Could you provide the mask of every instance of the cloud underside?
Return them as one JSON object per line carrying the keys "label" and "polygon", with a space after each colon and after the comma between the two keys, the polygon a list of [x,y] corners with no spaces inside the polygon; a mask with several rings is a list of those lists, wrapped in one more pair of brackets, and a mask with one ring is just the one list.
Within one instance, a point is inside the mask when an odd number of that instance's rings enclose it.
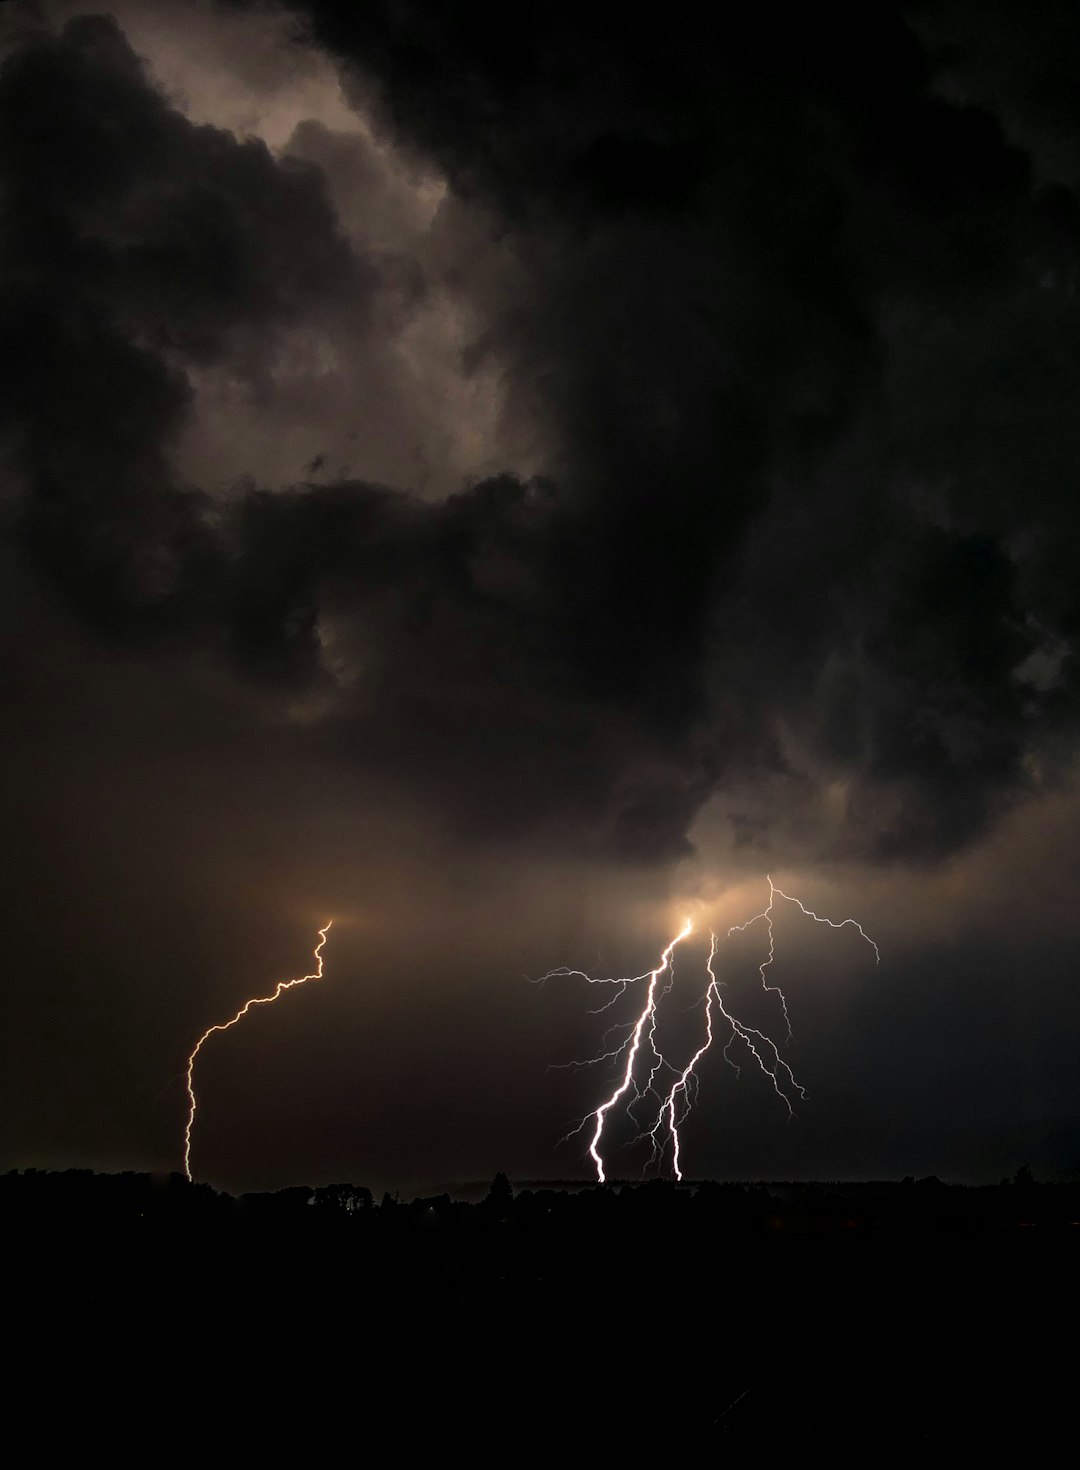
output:
{"label": "cloud underside", "polygon": [[[84,16],[13,42],[0,72],[0,146],[5,204],[0,326],[14,380],[4,404],[12,547],[72,619],[120,658],[171,659],[172,678],[209,657],[242,692],[252,743],[265,722],[290,721],[312,751],[412,792],[470,836],[523,836],[653,862],[680,856],[704,810],[728,847],[883,859],[940,857],[976,836],[1015,798],[1053,782],[1072,760],[1076,731],[1077,351],[1077,199],[1068,177],[1048,179],[992,112],[944,97],[928,52],[899,17],[876,6],[842,47],[827,11],[778,32],[765,8],[722,34],[656,34],[621,15],[616,37],[600,9],[545,7],[528,17],[474,6],[324,6],[290,6],[340,70],[346,94],[400,158],[447,180],[427,245],[385,247],[363,232],[363,190],[347,212],[329,177],[348,148],[310,125],[283,151],[189,120],[157,90],[115,20]],[[179,454],[207,374],[238,385],[268,418],[285,411],[279,364],[300,340],[332,344],[350,400],[379,374],[435,299],[476,324],[454,381],[498,383],[500,443],[539,445],[535,457],[436,495],[363,469],[363,435],[390,445],[439,407],[370,390],[355,471],[287,465],[224,486],[192,483]]]}

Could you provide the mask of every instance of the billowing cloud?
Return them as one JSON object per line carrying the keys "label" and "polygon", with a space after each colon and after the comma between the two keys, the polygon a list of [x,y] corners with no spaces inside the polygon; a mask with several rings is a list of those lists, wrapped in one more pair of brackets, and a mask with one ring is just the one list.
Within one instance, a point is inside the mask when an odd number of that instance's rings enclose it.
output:
{"label": "billowing cloud", "polygon": [[[1077,207],[1065,94],[1040,111],[1027,62],[1001,91],[1004,19],[986,46],[970,40],[963,7],[775,9],[676,27],[599,7],[323,3],[89,5],[12,6],[0,66],[0,165],[5,202],[0,322],[10,374],[3,402],[5,756],[14,845],[8,903],[11,950],[77,1061],[36,1136],[62,1137],[79,1074],[98,1103],[82,1112],[92,1155],[233,990],[272,969],[300,919],[337,913],[341,967],[381,978],[352,992],[335,1054],[342,1118],[393,1106],[427,1120],[451,1092],[490,1145],[490,1095],[503,1073],[559,1058],[567,1036],[504,986],[507,971],[578,960],[619,932],[635,965],[676,899],[741,903],[770,863],[839,887],[858,876],[874,932],[899,947],[992,921],[1015,888],[1028,903],[1044,828],[1062,870],[1075,844],[1064,796],[1077,751]],[[852,1142],[844,1119],[882,1076],[879,1143],[917,1074],[931,1125],[938,1104],[977,1110],[1005,1074],[1030,1115],[1068,1112],[1064,1044],[1035,1023],[1018,1061],[1009,1010],[1069,1012],[1051,967],[1018,984],[998,928],[994,955],[932,960],[839,1009],[848,1062],[811,1157],[824,1169]],[[951,1045],[987,972],[994,976],[981,1073],[967,1090]],[[516,1093],[499,1137],[527,1158],[559,1134]],[[421,1105],[389,1062],[416,1045],[432,1080]],[[819,955],[807,1034],[824,1035],[835,993]],[[1044,885],[1023,923],[1026,945],[1045,912],[1062,935],[1067,902]],[[159,1048],[136,1060],[124,1028],[132,1014]],[[806,1062],[812,1086],[836,1064],[824,1040]],[[388,1129],[378,1167],[392,1180],[402,1135]],[[326,1123],[334,1171],[354,1145]],[[171,1112],[146,1150],[171,1158]],[[392,991],[396,1042],[376,1022]],[[93,973],[94,990],[71,998],[74,973]],[[855,1166],[902,1153],[882,1142]],[[469,1159],[433,1141],[430,1159]],[[772,1156],[794,1169],[797,1141]]]}
{"label": "billowing cloud", "polygon": [[[456,8],[346,11],[300,6],[313,38],[341,60],[346,94],[375,121],[354,135],[301,122],[282,153],[184,118],[157,92],[113,21],[83,16],[12,51],[2,81],[10,197],[8,342],[23,371],[10,409],[17,466],[27,482],[22,538],[66,593],[100,627],[210,643],[245,677],[287,679],[291,704],[372,770],[385,770],[481,830],[567,823],[567,833],[661,860],[686,848],[686,830],[707,799],[728,801],[735,845],[790,841],[819,821],[824,851],[935,854],[975,835],[1001,803],[1053,771],[1046,752],[1068,714],[1074,601],[1064,568],[1075,531],[1066,460],[1078,374],[1065,340],[1075,255],[1064,188],[1043,189],[989,114],[941,100],[913,35],[893,16],[865,22],[864,49],[880,61],[872,89],[835,60],[827,24],[785,34],[745,20],[722,38],[671,39],[662,79],[651,66],[651,32],[626,25],[612,66],[606,26],[565,29],[555,13],[513,42],[494,12],[480,32]],[[377,370],[405,350],[420,304],[440,293],[456,254],[456,296],[476,335],[448,384],[485,370],[501,385],[492,422],[542,433],[543,482],[496,476],[435,499],[333,475],[323,452],[292,476],[226,493],[180,479],[175,454],[210,375],[237,385],[271,417],[332,429],[354,405],[360,458],[389,465],[378,436],[410,422],[409,400]],[[443,176],[461,200],[428,203],[389,166],[379,130],[414,157],[414,178]],[[499,228],[509,275],[466,267],[460,241]],[[258,424],[227,397],[217,416],[241,449]],[[776,77],[766,97],[742,83],[767,55]],[[1053,679],[1029,676],[1056,649]],[[305,350],[318,368],[288,368]]]}

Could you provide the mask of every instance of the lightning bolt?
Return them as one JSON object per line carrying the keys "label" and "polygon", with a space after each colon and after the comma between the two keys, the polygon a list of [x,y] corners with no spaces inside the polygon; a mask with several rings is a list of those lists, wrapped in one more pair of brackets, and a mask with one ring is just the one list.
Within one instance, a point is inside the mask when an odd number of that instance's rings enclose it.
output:
{"label": "lightning bolt", "polygon": [[[707,983],[700,1003],[704,1016],[704,1039],[681,1071],[667,1060],[658,1049],[656,1035],[659,1003],[673,985],[673,950],[693,931],[689,919],[662,954],[658,967],[639,976],[605,980],[565,967],[548,972],[541,980],[564,976],[579,976],[591,984],[610,984],[618,989],[604,1010],[621,998],[629,987],[648,978],[645,1000],[623,1043],[574,1067],[624,1057],[620,1083],[593,1113],[587,1115],[568,1137],[594,1123],[589,1151],[600,1183],[607,1182],[600,1146],[607,1117],[620,1100],[633,1093],[625,1108],[630,1117],[637,1102],[651,1094],[658,1102],[652,1125],[637,1135],[652,1140],[652,1163],[660,1163],[670,1140],[675,1178],[682,1180],[680,1128],[685,1121],[699,1090],[698,1066],[715,1041],[715,1018],[720,1017],[731,1032],[723,1049],[724,1058],[739,1076],[741,1070],[730,1050],[741,1044],[786,1106],[789,1117],[794,1116],[792,1093],[805,1100],[806,1093],[782,1055],[778,1044],[764,1032],[741,1021],[725,1003],[715,964],[721,940],[712,932],[706,966]],[[746,931],[762,920],[765,925],[769,950],[758,968],[763,990],[779,1002],[789,1042],[792,1034],[786,995],[780,987],[769,983],[768,973],[776,954],[773,913],[777,897],[791,903],[807,918],[837,930],[851,925],[873,950],[876,962],[880,962],[880,949],[855,919],[834,920],[819,915],[775,885],[768,874],[769,898],[764,910],[727,930],[726,938]],[[650,1072],[643,1088],[634,1079],[639,1052],[651,1053]],[[663,1069],[674,1079],[663,1097],[656,1089],[656,1078]]]}
{"label": "lightning bolt", "polygon": [[588,1150],[596,1166],[599,1182],[606,1183],[606,1174],[599,1146],[607,1114],[632,1086],[634,1066],[646,1025],[648,1025],[648,1040],[654,1059],[649,1086],[651,1087],[657,1071],[663,1060],[655,1045],[657,989],[661,975],[670,970],[675,946],[692,932],[691,922],[687,920],[679,934],[672,940],[663,952],[660,964],[648,974],[649,980],[645,1004],[629,1037],[621,1050],[627,1051],[622,1081],[612,1093],[592,1114],[596,1126]]}
{"label": "lightning bolt", "polygon": [[[764,1075],[769,1078],[776,1093],[786,1105],[789,1117],[794,1117],[794,1108],[786,1087],[805,1099],[806,1094],[781,1056],[777,1045],[764,1033],[741,1022],[726,1008],[713,966],[719,942],[714,932],[706,967],[709,978],[705,994],[706,1039],[679,1076],[664,1102],[652,1132],[655,1157],[659,1157],[661,1146],[656,1134],[666,1114],[673,1152],[673,1170],[677,1179],[681,1180],[679,1127],[690,1111],[689,1081],[693,1077],[696,1091],[696,1066],[713,1042],[712,1009],[714,1002],[718,1012],[730,1025],[732,1034],[724,1051],[725,1058],[739,1076],[740,1068],[731,1060],[728,1050],[734,1042],[741,1040]],[[677,1113],[676,1104],[681,1093],[681,1112]]]}
{"label": "lightning bolt", "polygon": [[308,982],[321,979],[323,975],[323,959],[322,954],[333,920],[318,930],[320,940],[312,952],[317,965],[313,973],[278,982],[273,992],[269,995],[250,998],[229,1021],[210,1026],[200,1037],[187,1060],[186,1077],[186,1086],[189,1108],[184,1134],[184,1171],[188,1181],[192,1180],[190,1161],[192,1133],[197,1107],[196,1095],[194,1089],[194,1070],[196,1058],[204,1045],[213,1034],[225,1031],[236,1025],[254,1006],[270,1004],[278,999],[283,992]]}
{"label": "lightning bolt", "polygon": [[734,925],[728,930],[728,935],[747,930],[760,919],[764,919],[767,927],[768,941],[768,954],[758,967],[763,989],[768,993],[777,995],[781,1005],[789,1041],[793,1038],[786,998],[780,987],[768,985],[766,971],[773,963],[775,956],[775,944],[772,915],[774,900],[778,896],[797,906],[803,914],[816,922],[838,930],[849,925],[854,927],[874,951],[876,963],[880,963],[880,952],[877,945],[865,932],[857,921],[851,918],[837,921],[822,917],[805,907],[801,901],[786,894],[773,883],[771,875],[767,875],[769,890],[769,901],[764,910],[742,924]]}

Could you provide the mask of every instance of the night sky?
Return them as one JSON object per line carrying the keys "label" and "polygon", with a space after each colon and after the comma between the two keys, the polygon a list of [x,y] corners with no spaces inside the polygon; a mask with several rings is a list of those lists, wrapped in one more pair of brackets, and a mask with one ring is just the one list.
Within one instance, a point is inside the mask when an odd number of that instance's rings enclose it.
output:
{"label": "night sky", "polygon": [[[558,965],[615,975],[647,972],[688,914],[699,936],[680,958],[663,1037],[681,1067],[699,1041],[702,939],[761,910],[772,877],[820,913],[860,920],[882,951],[778,911],[775,980],[786,989],[795,1036],[784,1052],[807,1092],[793,1122],[765,1079],[710,1058],[682,1146],[691,1177],[999,1179],[1026,1163],[1045,1180],[1080,1173],[1080,907],[1075,896],[1080,840],[1080,15],[1073,5],[970,3],[716,7],[712,23],[674,9],[562,3],[12,1],[0,9],[2,445],[0,786],[3,820],[0,1166],[179,1169],[186,1056],[203,1029],[309,965],[318,926],[333,918],[324,977],[210,1043],[200,1060],[195,1175],[232,1190],[351,1179],[381,1190],[486,1178],[591,1178],[585,1139],[558,1140],[611,1089],[613,1070],[547,1070],[598,1050],[606,1023],[634,1016],[633,995],[602,1017],[580,979],[528,983]],[[720,952],[732,1008],[775,1031],[776,1011],[758,985],[761,928]],[[609,1172],[638,1178],[648,1155],[624,1127]]]}

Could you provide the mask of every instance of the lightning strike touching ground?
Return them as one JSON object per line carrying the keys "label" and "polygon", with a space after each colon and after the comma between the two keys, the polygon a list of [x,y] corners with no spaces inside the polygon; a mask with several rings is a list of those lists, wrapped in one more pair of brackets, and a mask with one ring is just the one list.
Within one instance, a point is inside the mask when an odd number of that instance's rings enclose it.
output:
{"label": "lightning strike touching ground", "polygon": [[649,1025],[648,1041],[654,1057],[654,1063],[650,1078],[650,1087],[663,1060],[655,1045],[656,1007],[656,993],[660,976],[670,969],[674,947],[691,933],[692,927],[688,919],[682,929],[663,952],[660,964],[650,972],[645,1004],[625,1047],[627,1054],[622,1082],[611,1095],[595,1112],[595,1129],[589,1150],[597,1169],[599,1182],[603,1183],[606,1179],[603,1161],[598,1149],[607,1113],[632,1085],[634,1065],[647,1021]]}
{"label": "lightning strike touching ground", "polygon": [[277,1000],[284,991],[323,977],[323,959],[322,954],[332,920],[319,930],[319,941],[313,952],[317,967],[312,973],[278,982],[272,994],[249,999],[233,1017],[226,1022],[210,1026],[200,1037],[187,1060],[186,1087],[189,1104],[189,1109],[184,1135],[184,1171],[188,1181],[192,1180],[190,1161],[192,1132],[197,1106],[193,1080],[195,1060],[207,1040],[216,1032],[226,1031],[237,1024],[254,1006],[269,1004]]}
{"label": "lightning strike touching ground", "polygon": [[[549,972],[541,979],[578,975],[589,983],[615,985],[614,1005],[632,984],[648,979],[645,1001],[622,1044],[573,1066],[589,1065],[625,1056],[620,1082],[610,1095],[567,1136],[583,1130],[591,1120],[594,1126],[588,1152],[596,1167],[598,1182],[607,1182],[600,1145],[609,1112],[632,1091],[625,1111],[633,1120],[635,1103],[652,1096],[656,1105],[652,1123],[637,1135],[652,1139],[651,1163],[660,1164],[670,1139],[674,1177],[682,1179],[680,1128],[688,1116],[700,1085],[696,1069],[715,1039],[714,1020],[720,1016],[731,1032],[721,1054],[739,1076],[740,1068],[731,1055],[732,1046],[742,1046],[786,1106],[789,1117],[794,1116],[792,1093],[804,1100],[806,1094],[782,1056],[778,1044],[765,1033],[740,1021],[726,1006],[714,967],[720,941],[712,932],[706,966],[707,982],[701,1002],[704,1012],[705,1038],[681,1071],[663,1056],[656,1043],[659,1001],[670,992],[674,979],[672,955],[675,947],[692,932],[688,919],[679,934],[668,944],[656,969],[635,977],[603,979],[564,967]],[[855,919],[834,920],[820,916],[776,886],[768,875],[769,902],[761,912],[727,930],[727,938],[764,920],[768,943],[768,954],[758,967],[763,991],[778,998],[789,1042],[792,1035],[787,999],[780,987],[769,983],[767,973],[776,956],[773,911],[777,897],[795,905],[805,917],[838,930],[851,925],[881,960],[879,948]],[[650,1071],[642,1086],[634,1076],[639,1053],[647,1048],[651,1054]],[[665,1070],[674,1080],[663,1095],[656,1087],[657,1076]]]}

